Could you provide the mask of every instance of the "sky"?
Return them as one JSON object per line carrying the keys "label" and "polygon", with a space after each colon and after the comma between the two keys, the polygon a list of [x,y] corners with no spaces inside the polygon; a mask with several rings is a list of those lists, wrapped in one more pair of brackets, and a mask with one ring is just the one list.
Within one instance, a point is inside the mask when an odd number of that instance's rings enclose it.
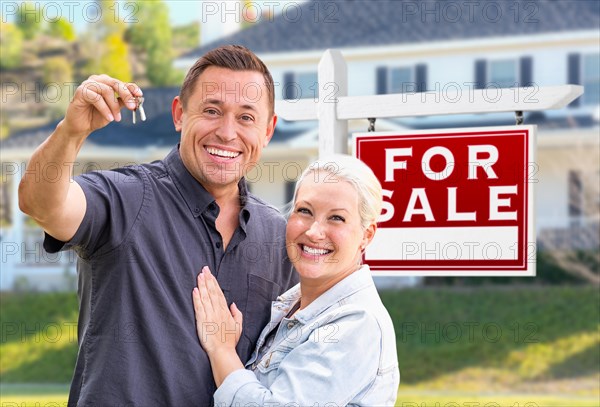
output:
{"label": "sky", "polygon": [[168,1],[167,3],[169,8],[171,24],[174,25],[183,25],[191,22],[200,20],[201,5],[199,1],[184,1],[179,0],[175,1]]}

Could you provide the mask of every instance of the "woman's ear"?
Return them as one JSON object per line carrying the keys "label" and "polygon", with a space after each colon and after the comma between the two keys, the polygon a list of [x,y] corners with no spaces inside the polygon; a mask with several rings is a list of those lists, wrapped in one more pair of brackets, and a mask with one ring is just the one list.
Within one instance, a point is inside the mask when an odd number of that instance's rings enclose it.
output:
{"label": "woman's ear", "polygon": [[377,227],[376,223],[372,223],[365,229],[364,233],[363,238],[361,245],[361,250],[363,250],[369,245],[373,238],[377,229]]}

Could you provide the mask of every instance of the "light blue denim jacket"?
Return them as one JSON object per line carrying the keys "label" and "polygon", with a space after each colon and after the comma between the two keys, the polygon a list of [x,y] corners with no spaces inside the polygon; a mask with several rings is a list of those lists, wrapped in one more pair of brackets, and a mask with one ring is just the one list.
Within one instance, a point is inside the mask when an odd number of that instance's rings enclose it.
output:
{"label": "light blue denim jacket", "polygon": [[[263,330],[258,340],[257,347],[246,365],[247,370],[239,369],[229,374],[214,395],[216,407],[233,406],[247,407],[254,406],[281,407],[286,406],[336,407],[341,406],[393,406],[397,396],[399,377],[395,335],[391,319],[376,290],[368,265],[361,268],[338,283],[289,319],[285,317],[300,297],[300,288],[298,284],[272,302],[270,322]],[[268,333],[279,327],[272,345],[260,360],[256,360]]]}

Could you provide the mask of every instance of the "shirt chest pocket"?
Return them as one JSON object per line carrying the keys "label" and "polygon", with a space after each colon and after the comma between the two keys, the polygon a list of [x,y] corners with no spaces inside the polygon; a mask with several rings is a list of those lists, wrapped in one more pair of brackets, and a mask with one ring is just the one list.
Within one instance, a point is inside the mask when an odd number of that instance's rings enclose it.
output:
{"label": "shirt chest pocket", "polygon": [[272,301],[275,300],[281,289],[279,285],[260,276],[252,274],[248,274],[248,288],[246,306],[246,310],[244,332],[252,342],[256,341],[264,326],[268,323],[270,315]]}
{"label": "shirt chest pocket", "polygon": [[277,370],[286,356],[291,352],[291,348],[283,347],[277,347],[279,348],[270,351],[266,353],[256,367],[256,369],[261,375],[266,375]]}
{"label": "shirt chest pocket", "polygon": [[278,284],[258,275],[248,274],[248,286],[244,315],[243,328],[242,337],[238,345],[238,349],[243,356],[249,357],[257,341],[261,331],[269,321],[271,307],[271,303],[281,292],[281,288]]}

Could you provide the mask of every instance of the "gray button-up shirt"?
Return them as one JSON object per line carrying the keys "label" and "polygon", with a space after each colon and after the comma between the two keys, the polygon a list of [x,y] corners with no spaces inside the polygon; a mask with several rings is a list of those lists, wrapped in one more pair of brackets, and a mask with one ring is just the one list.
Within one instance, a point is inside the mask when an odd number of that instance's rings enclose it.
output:
{"label": "gray button-up shirt", "polygon": [[200,269],[207,264],[216,276],[229,303],[235,302],[244,315],[243,334],[237,348],[240,358],[247,361],[263,327],[268,321],[271,301],[296,282],[285,250],[285,220],[277,210],[248,192],[244,179],[239,184],[242,208],[239,215],[239,225],[225,251],[215,224],[220,209],[214,199],[188,172],[175,148],[163,161],[82,175],[75,178],[85,193],[87,204],[84,220],[72,240],[64,244],[47,235],[44,248],[51,252],[72,248],[78,253],[80,312],[78,329],[79,349],[68,405],[129,406],[210,406],[215,387],[208,359],[197,338],[191,293]]}

